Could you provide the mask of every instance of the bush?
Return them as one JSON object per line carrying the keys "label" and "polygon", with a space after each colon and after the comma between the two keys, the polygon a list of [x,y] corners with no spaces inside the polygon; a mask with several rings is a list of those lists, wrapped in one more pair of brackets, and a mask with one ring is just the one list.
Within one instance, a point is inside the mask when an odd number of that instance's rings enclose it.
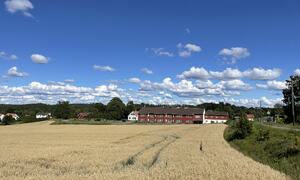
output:
{"label": "bush", "polygon": [[269,129],[265,129],[259,128],[256,136],[256,140],[259,141],[264,141],[269,139],[270,137],[270,130]]}
{"label": "bush", "polygon": [[237,139],[243,139],[250,135],[252,131],[252,126],[253,126],[251,122],[250,122],[245,118],[241,118],[240,120],[235,123],[232,124],[231,129],[232,129],[228,134],[226,138],[229,142],[230,141]]}
{"label": "bush", "polygon": [[275,137],[269,140],[266,145],[264,149],[271,157],[276,158],[282,158],[292,156],[300,152],[300,142],[299,137],[298,137],[294,135],[293,137],[283,136],[285,137]]}

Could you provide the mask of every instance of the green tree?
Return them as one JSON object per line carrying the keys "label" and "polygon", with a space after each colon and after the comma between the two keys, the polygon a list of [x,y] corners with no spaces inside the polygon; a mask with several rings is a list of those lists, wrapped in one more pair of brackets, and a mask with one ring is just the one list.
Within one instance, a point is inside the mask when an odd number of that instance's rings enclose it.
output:
{"label": "green tree", "polygon": [[126,115],[127,115],[133,111],[137,109],[136,108],[135,105],[133,101],[129,101],[126,106]]}
{"label": "green tree", "polygon": [[[300,95],[300,76],[298,75],[294,75],[296,76],[290,76],[290,79],[286,80],[286,84],[287,88],[282,91],[284,99],[283,98],[284,105],[285,103],[284,110],[284,111],[288,118],[286,119],[286,123],[290,123],[293,121],[292,116],[292,102],[291,104],[292,98],[291,100],[292,94],[292,85],[294,90],[294,95],[299,97]],[[300,110],[299,106],[297,106],[295,107],[295,111],[296,117]],[[300,98],[295,98],[295,104],[299,103],[300,102]],[[297,117],[296,120],[297,122]]]}
{"label": "green tree", "polygon": [[68,119],[72,117],[72,110],[70,106],[68,101],[59,101],[57,105],[56,104],[56,108],[54,114],[55,117],[63,119]]}
{"label": "green tree", "polygon": [[126,117],[126,107],[125,105],[120,98],[115,97],[115,98],[112,99],[107,105],[107,111],[109,118],[109,119],[116,120],[121,120],[121,119]]}
{"label": "green tree", "polygon": [[97,103],[93,106],[97,109],[98,113],[104,113],[106,110],[106,108],[104,104],[100,103]]}
{"label": "green tree", "polygon": [[253,126],[251,122],[247,120],[246,113],[245,114],[242,110],[239,114],[240,120],[239,120],[232,126],[232,130],[226,138],[227,140],[231,141],[237,139],[243,139],[250,135],[252,132]]}

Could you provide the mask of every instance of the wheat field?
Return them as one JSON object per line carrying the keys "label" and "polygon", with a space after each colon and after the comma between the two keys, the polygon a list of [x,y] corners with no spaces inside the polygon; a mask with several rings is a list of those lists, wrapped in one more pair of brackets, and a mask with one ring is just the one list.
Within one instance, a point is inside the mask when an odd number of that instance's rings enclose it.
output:
{"label": "wheat field", "polygon": [[[282,179],[290,179],[287,176],[266,166],[254,161],[231,148],[223,138],[223,132],[227,125],[122,125],[99,126],[91,125],[50,125],[50,121],[34,123],[0,127],[0,179],[75,179],[170,179],[214,179],[252,179],[267,179],[271,180]],[[199,151],[201,141],[203,151]]]}

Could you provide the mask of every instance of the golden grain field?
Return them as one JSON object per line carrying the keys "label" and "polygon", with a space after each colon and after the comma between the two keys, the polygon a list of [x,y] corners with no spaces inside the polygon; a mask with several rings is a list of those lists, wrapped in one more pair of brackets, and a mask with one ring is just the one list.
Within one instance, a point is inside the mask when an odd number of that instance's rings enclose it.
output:
{"label": "golden grain field", "polygon": [[[179,179],[224,179],[228,180],[237,179],[267,179],[271,180],[282,179],[288,179],[288,177],[268,167],[250,159],[230,147],[223,138],[223,132],[226,126],[222,125],[120,125],[101,126],[91,125],[49,125],[50,121],[1,127],[0,128],[0,179],[70,179],[160,179],[165,180],[170,179],[174,180]],[[202,140],[203,151],[200,151],[200,144]]]}

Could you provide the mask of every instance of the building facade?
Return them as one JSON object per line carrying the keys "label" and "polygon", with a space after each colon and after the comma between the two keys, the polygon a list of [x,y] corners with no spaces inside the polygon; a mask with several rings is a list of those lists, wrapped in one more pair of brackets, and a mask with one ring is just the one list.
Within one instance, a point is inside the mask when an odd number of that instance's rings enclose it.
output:
{"label": "building facade", "polygon": [[204,124],[215,123],[225,123],[229,118],[228,113],[224,112],[217,112],[209,111],[208,114],[205,114],[205,110],[200,108],[176,108],[154,107],[145,107],[140,110],[138,114],[138,121],[142,122],[151,123],[164,123],[169,124],[173,123],[194,124],[201,124],[206,123]]}
{"label": "building facade", "polygon": [[36,119],[50,119],[52,117],[51,114],[52,113],[46,113],[40,112],[36,114]]}
{"label": "building facade", "polygon": [[132,111],[128,116],[128,121],[138,121],[139,117],[138,119],[139,115],[139,112],[137,111]]}
{"label": "building facade", "polygon": [[212,124],[217,123],[215,124],[222,123],[226,123],[229,119],[229,114],[226,112],[210,111],[206,111],[208,112],[204,112],[205,116],[204,121],[203,119],[203,124]]}
{"label": "building facade", "polygon": [[247,115],[247,120],[250,121],[254,121],[255,116],[253,115],[255,114],[247,114],[246,117]]}

